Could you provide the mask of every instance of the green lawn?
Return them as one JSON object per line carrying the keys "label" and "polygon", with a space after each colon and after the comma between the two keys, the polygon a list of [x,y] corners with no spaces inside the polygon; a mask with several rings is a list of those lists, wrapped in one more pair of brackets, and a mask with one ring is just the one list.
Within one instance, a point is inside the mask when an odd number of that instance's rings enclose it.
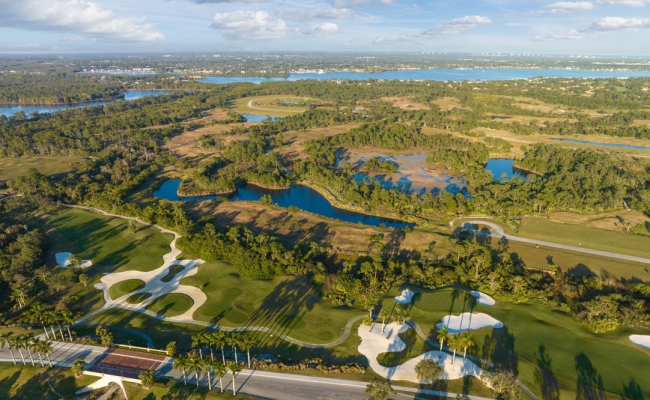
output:
{"label": "green lawn", "polygon": [[156,313],[162,316],[171,317],[179,315],[190,309],[194,303],[191,297],[183,294],[173,293],[159,297],[146,307],[147,309]]}
{"label": "green lawn", "polygon": [[16,178],[25,175],[30,168],[35,168],[44,174],[51,175],[57,175],[61,174],[65,177],[65,173],[76,170],[78,165],[86,159],[82,157],[2,157],[0,160],[0,182],[7,180]]}
{"label": "green lawn", "polygon": [[151,293],[148,293],[144,292],[146,293],[141,293],[135,294],[131,296],[126,299],[126,302],[130,304],[137,304],[141,303],[146,300],[152,296]]}
{"label": "green lawn", "polygon": [[[414,303],[410,310],[411,316],[431,338],[435,337],[435,324],[450,313],[457,315],[471,310],[488,314],[506,324],[503,329],[484,328],[473,332],[478,346],[471,351],[485,359],[512,366],[512,370],[519,371],[520,379],[531,389],[541,395],[541,383],[535,381],[534,372],[537,365],[549,365],[554,375],[546,382],[557,380],[562,398],[575,398],[577,376],[589,383],[591,377],[601,375],[605,390],[618,395],[633,380],[641,386],[644,397],[650,396],[650,385],[647,380],[650,351],[645,350],[629,341],[628,336],[633,333],[650,334],[650,330],[639,330],[622,329],[616,332],[602,335],[591,334],[580,326],[572,317],[539,304],[511,304],[498,301],[494,307],[477,305],[472,308],[469,295],[463,290],[457,291],[450,289],[431,291],[414,288],[416,292]],[[393,288],[382,304],[390,311],[395,303],[392,298],[399,294],[399,288]]]}
{"label": "green lawn", "polygon": [[[219,394],[219,384],[217,379],[216,384],[216,389],[210,391],[205,387],[196,388],[192,383],[184,386],[182,382],[171,381],[166,384],[158,382],[150,389],[145,389],[140,385],[129,383],[124,384],[129,400],[183,400],[224,399],[233,398],[232,393],[229,391],[223,394]],[[249,400],[258,399],[258,397],[251,397],[240,393],[234,398],[244,400]],[[230,375],[223,376],[223,381],[224,387],[230,383]],[[235,379],[238,387],[242,382]]]}
{"label": "green lawn", "polygon": [[335,307],[322,301],[316,289],[299,277],[290,276],[261,280],[254,280],[241,277],[233,266],[227,263],[206,263],[199,266],[198,274],[181,279],[181,284],[195,286],[201,288],[207,296],[207,302],[195,312],[194,318],[201,321],[211,322],[230,327],[251,326],[263,326],[273,329],[275,334],[287,334],[293,338],[312,343],[329,343],[342,335],[347,321],[358,315],[364,315],[364,311],[343,306]]}
{"label": "green lawn", "polygon": [[185,269],[182,265],[173,265],[169,267],[168,272],[164,277],[160,278],[161,281],[166,283],[169,282],[174,279],[175,276],[179,273]]}
{"label": "green lawn", "polygon": [[75,378],[69,369],[61,368],[38,367],[26,366],[17,366],[7,363],[0,363],[0,399],[37,399],[50,400],[61,398],[53,392],[47,384],[48,378],[52,385],[58,392],[67,397],[73,395],[76,391],[99,379],[95,377],[85,376],[79,378]]}
{"label": "green lawn", "polygon": [[114,300],[119,298],[125,295],[141,289],[145,287],[145,282],[141,280],[137,279],[131,279],[129,280],[122,281],[112,285],[109,288],[109,296]]}

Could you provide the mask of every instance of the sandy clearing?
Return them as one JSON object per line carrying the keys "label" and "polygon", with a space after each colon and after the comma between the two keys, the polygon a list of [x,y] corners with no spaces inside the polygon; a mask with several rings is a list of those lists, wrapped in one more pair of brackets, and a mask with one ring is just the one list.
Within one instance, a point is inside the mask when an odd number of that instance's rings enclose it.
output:
{"label": "sandy clearing", "polygon": [[479,378],[484,371],[473,363],[459,355],[456,356],[455,362],[452,366],[452,355],[437,351],[431,351],[423,354],[395,367],[386,367],[379,364],[377,357],[380,353],[391,352],[399,352],[406,349],[406,344],[399,338],[399,334],[407,331],[411,326],[406,324],[400,326],[395,322],[387,325],[382,334],[382,324],[374,324],[370,326],[360,325],[358,332],[362,340],[357,350],[368,359],[370,367],[378,374],[387,379],[407,381],[418,383],[427,383],[418,379],[414,368],[422,359],[432,359],[436,361],[443,367],[444,371],[440,378],[447,380],[458,379],[464,376],[474,376]]}
{"label": "sandy clearing", "polygon": [[459,333],[464,331],[480,329],[486,327],[499,328],[503,328],[503,323],[484,313],[463,313],[458,316],[448,315],[443,318],[441,323],[436,325],[440,330],[443,326],[447,328],[450,333]]}
{"label": "sandy clearing", "polygon": [[[69,258],[73,255],[69,252],[60,252],[55,254],[56,262],[63,268],[68,268],[70,264]],[[80,267],[81,268],[88,268],[93,265],[91,260],[82,260]]]}
{"label": "sandy clearing", "polygon": [[477,300],[478,304],[486,306],[492,306],[496,303],[494,299],[490,296],[484,293],[477,291],[471,291],[471,295],[477,298]]}
{"label": "sandy clearing", "polygon": [[650,349],[650,335],[633,335],[629,336],[629,338],[632,342],[640,346],[645,348]]}

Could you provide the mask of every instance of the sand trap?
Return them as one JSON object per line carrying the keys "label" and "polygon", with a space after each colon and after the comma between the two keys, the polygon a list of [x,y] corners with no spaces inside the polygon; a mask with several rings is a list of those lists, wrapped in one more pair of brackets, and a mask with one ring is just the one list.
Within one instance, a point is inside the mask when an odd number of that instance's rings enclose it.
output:
{"label": "sand trap", "polygon": [[443,318],[441,323],[437,323],[437,328],[441,329],[444,325],[450,333],[459,333],[464,331],[480,329],[486,327],[499,328],[503,328],[503,323],[484,313],[478,313],[474,314],[470,313],[463,313],[458,316],[448,315]]}
{"label": "sand trap", "polygon": [[408,289],[406,289],[402,291],[400,296],[394,298],[397,303],[402,304],[409,304],[414,294],[413,292]]}
{"label": "sand trap", "polygon": [[495,305],[495,301],[493,298],[486,294],[478,291],[471,291],[471,295],[477,298],[477,302],[481,305],[486,306],[491,306]]}
{"label": "sand trap", "polygon": [[633,335],[629,336],[629,338],[632,342],[640,346],[645,348],[650,349],[650,335]]}
{"label": "sand trap", "polygon": [[368,359],[370,367],[378,374],[387,379],[408,381],[418,383],[425,383],[418,379],[414,369],[418,362],[426,358],[436,360],[445,370],[440,379],[452,380],[461,378],[465,376],[471,376],[480,377],[483,370],[470,361],[465,359],[460,355],[456,356],[455,364],[452,368],[452,356],[443,352],[433,351],[427,352],[396,367],[384,367],[378,363],[377,356],[382,353],[389,352],[399,352],[406,349],[406,344],[398,337],[399,333],[405,332],[412,327],[407,324],[400,326],[395,322],[387,325],[382,334],[382,324],[374,324],[369,327],[362,324],[359,328],[358,333],[362,340],[358,350]]}
{"label": "sand trap", "polygon": [[[69,259],[72,254],[69,252],[60,252],[55,254],[56,262],[63,268],[68,268],[70,264]],[[93,265],[91,260],[82,260],[82,262],[80,266],[82,268],[88,268]]]}

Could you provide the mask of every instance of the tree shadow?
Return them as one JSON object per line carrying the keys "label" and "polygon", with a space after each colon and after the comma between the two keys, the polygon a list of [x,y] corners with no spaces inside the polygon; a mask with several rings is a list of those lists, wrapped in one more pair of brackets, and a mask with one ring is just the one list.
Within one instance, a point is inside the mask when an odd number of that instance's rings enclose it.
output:
{"label": "tree shadow", "polygon": [[515,338],[514,334],[510,333],[508,327],[504,326],[503,328],[495,328],[490,335],[485,336],[484,343],[482,349],[482,358],[490,361],[501,369],[506,371],[514,376],[518,376],[518,355],[515,351]]}
{"label": "tree shadow", "polygon": [[635,400],[644,400],[643,390],[634,378],[630,378],[629,384],[623,384],[623,389],[621,395],[622,399]]}
{"label": "tree shadow", "polygon": [[538,352],[535,353],[537,367],[535,371],[535,382],[540,385],[543,400],[559,400],[559,384],[557,379],[553,373],[552,366],[552,361],[544,345],[540,343],[538,347]]}
{"label": "tree shadow", "polygon": [[597,371],[586,354],[582,352],[575,357],[575,367],[577,375],[577,389],[576,400],[603,400],[607,398],[604,392],[604,386],[602,376]]}

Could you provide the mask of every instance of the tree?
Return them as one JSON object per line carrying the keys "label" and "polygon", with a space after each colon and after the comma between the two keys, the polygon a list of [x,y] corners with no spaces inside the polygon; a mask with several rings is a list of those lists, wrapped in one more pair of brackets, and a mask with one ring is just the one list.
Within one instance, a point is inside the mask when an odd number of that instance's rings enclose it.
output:
{"label": "tree", "polygon": [[462,346],[464,353],[462,358],[466,358],[467,349],[472,347],[476,345],[473,335],[468,331],[463,335],[462,340]]}
{"label": "tree", "polygon": [[68,259],[68,267],[74,269],[80,268],[83,262],[77,255],[73,254],[71,254]]}
{"label": "tree", "polygon": [[496,372],[489,373],[486,378],[497,399],[510,400],[518,400],[522,394],[517,383],[506,373],[502,371],[494,371]]}
{"label": "tree", "polygon": [[37,354],[38,355],[41,366],[44,367],[44,365],[42,355],[40,351],[39,351],[41,344],[41,343],[45,343],[38,338],[34,338],[32,343],[34,344],[32,345],[34,350]]}
{"label": "tree", "polygon": [[228,343],[233,349],[235,363],[238,364],[237,355],[237,348],[240,344],[241,339],[241,335],[240,335],[236,333],[232,333],[228,339]]}
{"label": "tree", "polygon": [[49,356],[53,351],[53,347],[51,342],[45,341],[40,341],[36,344],[39,346],[35,348],[37,352],[46,356],[47,359],[50,367],[52,367],[52,363],[50,358]]}
{"label": "tree", "polygon": [[451,335],[448,341],[449,343],[449,347],[453,350],[452,365],[452,370],[454,370],[455,360],[457,350],[461,348],[463,343],[462,342],[462,337],[459,335]]}
{"label": "tree", "polygon": [[202,350],[202,348],[205,342],[206,342],[206,338],[205,333],[201,332],[196,334],[191,337],[192,341],[191,345],[193,349],[194,348],[198,348],[199,352],[200,358],[203,359]]}
{"label": "tree", "polygon": [[386,325],[386,321],[389,316],[389,312],[384,308],[382,308],[379,313],[379,316],[382,320],[382,325],[383,323],[382,329],[382,333],[384,332]]}
{"label": "tree", "polygon": [[18,349],[24,366],[26,363],[23,352],[22,353],[23,341],[23,336],[24,335],[20,334],[18,335],[9,337],[9,342],[12,347]]}
{"label": "tree", "polygon": [[[72,325],[75,323],[74,314],[71,310],[64,310],[60,313],[62,321],[65,323],[69,336],[71,342],[73,340],[70,329],[70,325]],[[62,332],[62,336],[63,338],[63,334]]]}
{"label": "tree", "polygon": [[242,337],[242,338],[240,342],[240,347],[247,352],[248,368],[251,368],[251,363],[250,352],[251,348],[252,348],[257,345],[257,341],[252,337],[249,335]]}
{"label": "tree", "polygon": [[154,376],[154,372],[151,370],[144,370],[139,373],[138,377],[141,381],[142,386],[146,389],[149,389],[153,387],[155,381]]}
{"label": "tree", "polygon": [[223,387],[222,377],[228,372],[228,369],[225,364],[218,362],[217,362],[212,365],[213,373],[219,378],[220,388],[220,392],[222,393],[224,392]]}
{"label": "tree", "polygon": [[33,356],[32,351],[34,345],[34,341],[35,339],[33,334],[29,333],[30,334],[24,334],[23,339],[23,345],[27,350],[30,357],[31,363],[33,367],[35,364]]}
{"label": "tree", "polygon": [[73,362],[71,366],[71,369],[74,375],[78,377],[82,376],[84,371],[85,362],[83,358],[79,358]]}
{"label": "tree", "polygon": [[215,345],[219,347],[220,347],[222,355],[222,362],[225,366],[225,363],[226,365],[224,348],[227,343],[227,338],[226,334],[222,331],[219,331],[212,334],[211,342]]}
{"label": "tree", "polygon": [[235,362],[230,362],[227,367],[230,372],[232,376],[233,392],[233,396],[237,396],[237,391],[235,379],[237,373],[241,371],[241,369],[237,363]]}
{"label": "tree", "polygon": [[184,379],[184,385],[188,384],[187,383],[186,374],[186,370],[189,366],[188,359],[183,355],[181,354],[174,358],[174,360],[172,364],[172,368],[176,371],[182,371],[183,381]]}
{"label": "tree", "polygon": [[449,334],[447,328],[443,326],[437,333],[437,338],[440,343],[440,348],[439,353],[440,355],[442,351],[444,346],[444,342],[449,338]]}
{"label": "tree", "polygon": [[79,278],[80,283],[84,284],[86,287],[90,280],[88,276],[88,275],[81,273],[83,274],[80,274],[78,278]]}
{"label": "tree", "polygon": [[24,314],[27,320],[31,323],[35,323],[40,322],[42,325],[45,332],[47,338],[50,339],[45,323],[45,318],[47,311],[44,304],[40,302],[34,302],[30,307]]}
{"label": "tree", "polygon": [[13,342],[12,337],[13,339],[13,332],[0,332],[0,349],[4,349],[6,345],[7,346],[10,352],[14,365],[16,365],[16,361],[14,356],[13,349],[14,347],[12,343]]}
{"label": "tree", "polygon": [[439,378],[443,371],[443,368],[435,361],[431,359],[422,359],[415,367],[415,371],[417,376],[420,381],[426,381],[431,383]]}
{"label": "tree", "polygon": [[112,345],[113,341],[113,335],[106,327],[100,326],[96,328],[96,333],[100,338],[102,346],[110,347]]}
{"label": "tree", "polygon": [[174,341],[172,341],[168,343],[166,347],[166,353],[168,357],[175,357],[177,353],[177,349],[176,342]]}
{"label": "tree", "polygon": [[365,393],[371,397],[376,400],[386,400],[392,396],[395,392],[390,384],[388,380],[378,378],[374,378],[366,387]]}
{"label": "tree", "polygon": [[199,358],[195,357],[192,357],[188,358],[188,367],[189,371],[194,373],[197,389],[199,385],[198,374],[203,371],[202,370],[202,360]]}
{"label": "tree", "polygon": [[211,378],[212,366],[213,361],[209,358],[204,359],[206,360],[201,360],[201,368],[203,372],[203,373],[207,374],[208,380],[208,388],[211,392],[212,388],[212,382]]}
{"label": "tree", "polygon": [[139,225],[135,220],[131,219],[130,221],[129,219],[128,228],[130,233],[135,234],[139,229]]}

